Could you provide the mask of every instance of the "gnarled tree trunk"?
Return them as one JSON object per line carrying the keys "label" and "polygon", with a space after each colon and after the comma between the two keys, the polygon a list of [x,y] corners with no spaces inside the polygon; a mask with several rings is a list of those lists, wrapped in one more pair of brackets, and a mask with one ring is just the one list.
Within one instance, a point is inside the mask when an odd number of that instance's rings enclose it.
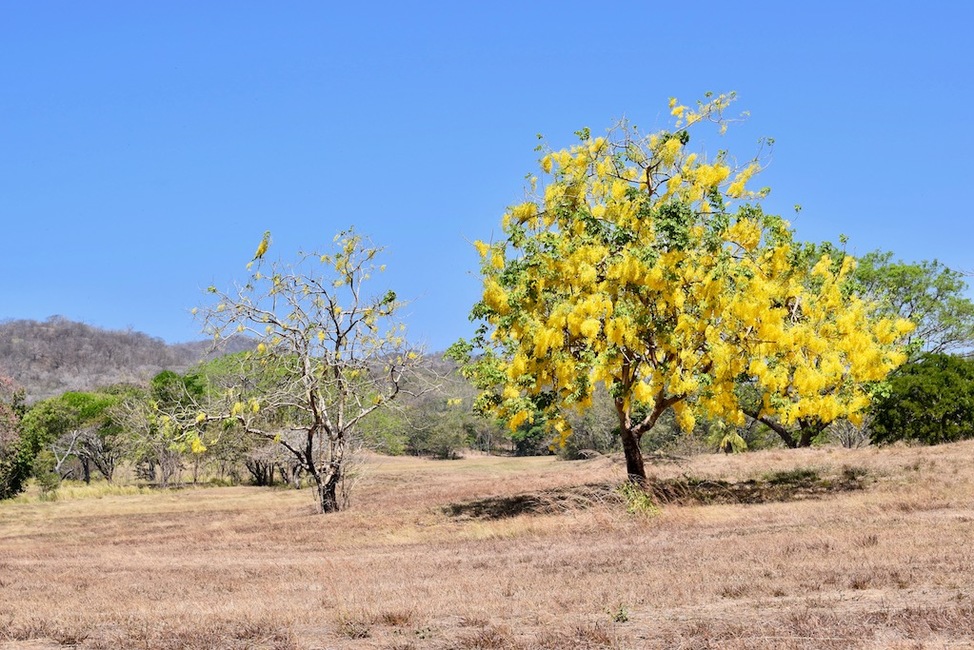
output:
{"label": "gnarled tree trunk", "polygon": [[340,482],[340,471],[329,474],[331,475],[317,485],[319,507],[323,513],[337,512],[342,508],[338,496],[338,486]]}
{"label": "gnarled tree trunk", "polygon": [[647,478],[643,458],[639,444],[639,437],[630,430],[625,428],[620,429],[620,430],[626,462],[628,481],[642,485],[645,484]]}
{"label": "gnarled tree trunk", "polygon": [[345,444],[344,433],[340,433],[329,435],[319,429],[317,436],[324,439],[320,442],[321,448],[315,449],[316,432],[309,432],[305,468],[311,476],[315,484],[318,498],[318,506],[322,513],[330,513],[342,510],[343,502],[342,496],[339,492],[345,469]]}

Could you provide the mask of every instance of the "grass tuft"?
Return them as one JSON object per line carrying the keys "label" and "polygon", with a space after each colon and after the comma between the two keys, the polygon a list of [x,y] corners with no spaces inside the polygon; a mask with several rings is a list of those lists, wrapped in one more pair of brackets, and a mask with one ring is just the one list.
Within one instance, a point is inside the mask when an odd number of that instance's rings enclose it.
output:
{"label": "grass tuft", "polygon": [[375,619],[372,615],[361,612],[352,612],[342,609],[336,615],[336,625],[340,635],[349,639],[364,639],[370,637]]}

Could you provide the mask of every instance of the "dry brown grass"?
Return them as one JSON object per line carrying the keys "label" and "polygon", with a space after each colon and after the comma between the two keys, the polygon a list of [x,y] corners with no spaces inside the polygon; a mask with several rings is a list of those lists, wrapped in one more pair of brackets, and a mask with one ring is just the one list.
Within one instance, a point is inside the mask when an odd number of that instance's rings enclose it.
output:
{"label": "dry brown grass", "polygon": [[[27,500],[0,505],[0,648],[278,648],[282,649],[367,648],[407,650],[425,648],[974,648],[974,442],[932,448],[826,449],[702,457],[654,466],[657,474],[684,490],[655,517],[628,514],[611,487],[622,479],[622,466],[606,458],[572,463],[546,458],[513,459],[476,457],[460,461],[372,458],[349,511],[328,516],[314,515],[309,493],[255,488],[217,488],[93,496],[81,493],[48,503]],[[829,492],[774,482],[788,476],[815,476],[815,485],[836,486]],[[800,499],[747,504],[733,503],[736,493],[778,500],[791,492]],[[842,489],[842,478],[852,476],[862,489]]]}

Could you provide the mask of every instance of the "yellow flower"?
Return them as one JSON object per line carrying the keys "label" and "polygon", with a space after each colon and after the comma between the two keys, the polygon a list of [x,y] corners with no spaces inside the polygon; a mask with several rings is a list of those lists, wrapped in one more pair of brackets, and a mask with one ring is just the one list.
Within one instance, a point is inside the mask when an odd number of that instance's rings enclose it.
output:
{"label": "yellow flower", "polygon": [[485,287],[483,297],[486,304],[499,313],[503,315],[509,312],[509,306],[507,293],[504,290],[493,278],[487,278],[484,283]]}
{"label": "yellow flower", "polygon": [[524,374],[526,370],[526,358],[524,354],[519,353],[514,356],[508,369],[508,377],[515,380]]}
{"label": "yellow flower", "polygon": [[527,410],[522,410],[511,417],[508,423],[509,428],[512,430],[516,430],[519,426],[530,418],[530,414]]}
{"label": "yellow flower", "polygon": [[514,206],[511,210],[511,216],[520,223],[523,223],[537,216],[538,208],[536,204],[532,202],[527,202]]}
{"label": "yellow flower", "polygon": [[730,173],[730,169],[727,165],[719,164],[712,165],[706,164],[700,164],[695,171],[697,184],[704,188],[710,188],[718,185],[726,179]]}
{"label": "yellow flower", "polygon": [[671,165],[683,147],[678,138],[670,137],[665,143],[662,154],[664,162]]}
{"label": "yellow flower", "polygon": [[684,432],[691,432],[695,425],[695,418],[691,410],[685,402],[678,402],[673,408],[677,423]]}
{"label": "yellow flower", "polygon": [[601,327],[600,322],[593,318],[585,319],[581,324],[580,331],[582,335],[589,339],[595,339],[599,334]]}

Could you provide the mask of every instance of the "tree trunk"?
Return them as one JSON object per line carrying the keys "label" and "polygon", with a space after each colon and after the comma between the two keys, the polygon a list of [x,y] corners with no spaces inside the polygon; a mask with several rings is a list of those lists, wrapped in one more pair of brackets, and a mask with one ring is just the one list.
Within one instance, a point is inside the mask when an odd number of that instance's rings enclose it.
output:
{"label": "tree trunk", "polygon": [[98,470],[109,484],[113,482],[114,464],[115,466],[114,460],[106,456],[101,457],[95,456],[92,460]]}
{"label": "tree trunk", "polygon": [[322,513],[327,513],[338,512],[340,508],[337,492],[340,479],[340,468],[336,468],[328,473],[327,478],[318,484],[318,489],[319,503]]}
{"label": "tree trunk", "polygon": [[643,458],[639,444],[639,438],[631,431],[625,428],[621,428],[621,435],[626,461],[628,481],[641,485],[646,483],[646,475]]}
{"label": "tree trunk", "polygon": [[762,416],[755,410],[750,410],[745,409],[743,412],[754,420],[763,424],[779,435],[786,446],[793,449],[799,447],[798,442],[787,428],[770,417]]}
{"label": "tree trunk", "polygon": [[825,429],[826,425],[816,420],[810,422],[806,420],[799,420],[800,440],[799,438],[798,446],[803,448],[810,447],[814,439]]}

